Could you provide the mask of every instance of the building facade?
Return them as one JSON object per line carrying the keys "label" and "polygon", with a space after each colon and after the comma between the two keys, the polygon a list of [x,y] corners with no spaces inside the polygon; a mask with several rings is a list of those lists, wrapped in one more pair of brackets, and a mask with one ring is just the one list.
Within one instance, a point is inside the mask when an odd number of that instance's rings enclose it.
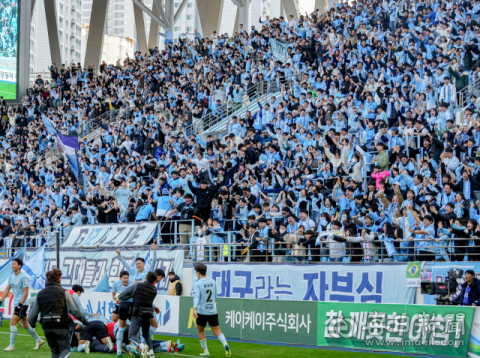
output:
{"label": "building facade", "polygon": [[[62,58],[62,62],[68,65],[72,63],[77,63],[81,61],[81,46],[82,30],[81,28],[82,0],[56,0],[57,21]],[[44,4],[44,0],[36,0],[31,26],[30,39],[30,72],[40,73],[47,70],[52,63],[49,43]],[[62,64],[56,64],[58,68]]]}

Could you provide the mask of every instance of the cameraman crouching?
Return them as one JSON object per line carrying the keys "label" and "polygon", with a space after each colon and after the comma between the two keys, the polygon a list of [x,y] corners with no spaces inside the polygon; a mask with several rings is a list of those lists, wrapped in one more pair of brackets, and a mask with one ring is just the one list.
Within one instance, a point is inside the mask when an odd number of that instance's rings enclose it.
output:
{"label": "cameraman crouching", "polygon": [[472,270],[467,270],[464,277],[465,283],[462,284],[462,289],[460,293],[452,302],[463,306],[476,306],[480,305],[480,282],[475,276],[475,272]]}

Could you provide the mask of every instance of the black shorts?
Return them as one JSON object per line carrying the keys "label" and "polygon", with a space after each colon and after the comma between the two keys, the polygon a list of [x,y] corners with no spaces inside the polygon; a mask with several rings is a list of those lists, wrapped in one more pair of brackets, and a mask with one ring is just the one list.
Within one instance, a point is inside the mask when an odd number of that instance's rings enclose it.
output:
{"label": "black shorts", "polygon": [[206,315],[198,314],[198,319],[197,317],[196,322],[197,326],[205,327],[207,326],[207,322],[210,327],[214,327],[219,326],[219,323],[218,314],[210,315]]}
{"label": "black shorts", "polygon": [[131,320],[133,307],[133,302],[120,302],[119,307],[118,313],[118,317],[119,319],[124,321]]}
{"label": "black shorts", "polygon": [[92,321],[86,326],[80,334],[80,336],[79,340],[85,340],[90,341],[95,337],[100,340],[100,339],[104,338],[109,337],[109,333],[107,328],[105,324],[101,321]]}
{"label": "black shorts", "polygon": [[112,313],[113,314],[117,314],[118,316],[119,312],[119,306],[120,305],[116,304],[114,309]]}
{"label": "black shorts", "polygon": [[27,305],[23,305],[21,309],[18,309],[16,306],[14,309],[13,315],[15,315],[23,319],[27,317],[27,311],[29,306]]}

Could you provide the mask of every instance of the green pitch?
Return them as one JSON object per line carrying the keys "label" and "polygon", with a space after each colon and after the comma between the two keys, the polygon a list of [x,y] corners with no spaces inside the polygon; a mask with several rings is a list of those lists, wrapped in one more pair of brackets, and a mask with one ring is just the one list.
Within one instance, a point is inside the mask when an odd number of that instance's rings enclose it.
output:
{"label": "green pitch", "polygon": [[14,99],[16,99],[16,84],[9,83],[0,81],[0,96],[3,96],[5,100]]}
{"label": "green pitch", "polygon": [[[372,357],[372,353],[363,353],[301,348],[289,346],[278,346],[249,343],[229,342],[232,352],[232,358],[249,358],[253,357],[272,358],[286,357],[291,358],[306,358],[324,356],[331,358],[365,358]],[[35,342],[28,334],[25,330],[18,325],[18,334],[15,346],[15,351],[11,352],[6,352],[2,350],[9,345],[9,321],[3,321],[3,327],[0,327],[0,358],[17,358],[21,357],[50,358],[51,354],[47,343],[37,351],[33,349]],[[197,338],[190,338],[180,337],[181,342],[185,344],[185,350],[176,354],[156,353],[156,356],[196,357],[203,351]],[[219,341],[215,339],[208,339],[208,347],[212,358],[216,358],[225,357],[225,352]],[[88,357],[95,358],[117,357],[115,354],[90,353]],[[163,336],[155,335],[156,339],[169,340],[175,338],[171,336]],[[73,358],[86,357],[84,353],[73,353],[69,356]],[[394,358],[400,356],[388,355],[379,355],[375,354],[375,358],[383,358],[387,357]],[[40,323],[36,329],[39,335],[43,337],[43,333]],[[133,356],[123,355],[127,357],[133,358]]]}

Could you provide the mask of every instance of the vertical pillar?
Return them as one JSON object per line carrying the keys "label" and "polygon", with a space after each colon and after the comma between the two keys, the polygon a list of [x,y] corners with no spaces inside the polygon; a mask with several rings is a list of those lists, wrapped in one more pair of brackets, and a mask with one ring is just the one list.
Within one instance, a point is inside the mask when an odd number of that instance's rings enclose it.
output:
{"label": "vertical pillar", "polygon": [[84,67],[88,67],[92,62],[98,71],[100,65],[102,53],[107,12],[109,0],[95,0],[92,4],[92,8],[91,15],[89,32],[87,41],[85,58]]}
{"label": "vertical pillar", "polygon": [[[289,17],[291,14],[296,22],[298,19],[298,11],[294,2],[294,0],[282,0],[282,3],[284,7],[287,17],[288,20],[289,18]],[[333,0],[329,0],[331,1]]]}
{"label": "vertical pillar", "polygon": [[[148,42],[148,48],[154,48],[158,46],[159,37],[158,32],[159,34],[159,25],[155,21],[151,20],[150,24],[150,28]],[[159,11],[157,7],[155,2],[153,2],[152,12],[158,17],[159,15]]]}
{"label": "vertical pillar", "polygon": [[240,23],[239,18],[239,12],[237,7],[237,9],[235,18],[234,29],[233,27],[233,32],[239,32],[239,27]]}
{"label": "vertical pillar", "polygon": [[18,99],[25,94],[29,86],[30,62],[30,31],[33,9],[32,5],[24,1],[19,3],[20,9],[18,28],[18,60],[17,67],[19,68],[17,81],[18,83],[17,90],[17,94]]}
{"label": "vertical pillar", "polygon": [[238,15],[239,24],[243,24],[243,28],[247,30],[248,31],[250,31],[250,26],[249,21],[250,15],[249,17],[250,7],[250,0],[245,0],[245,2],[244,6],[238,7],[237,13]]}
{"label": "vertical pillar", "polygon": [[148,52],[146,35],[145,28],[145,24],[143,15],[143,11],[134,3],[133,4],[135,21],[135,25],[138,44],[138,48],[141,53],[144,54]]}
{"label": "vertical pillar", "polygon": [[175,15],[175,0],[165,0],[165,14],[167,18],[169,23],[169,27],[172,38],[172,41],[174,38],[174,27],[175,23],[174,19]]}
{"label": "vertical pillar", "polygon": [[[60,46],[58,28],[57,24],[56,1],[54,0],[44,0],[47,27],[52,63],[56,64],[57,68],[61,68],[62,63]],[[68,31],[72,31],[70,28]],[[70,36],[70,34],[67,35]]]}
{"label": "vertical pillar", "polygon": [[324,13],[325,5],[325,0],[315,0],[315,8],[314,8],[315,10],[318,9],[320,10],[320,15]]}
{"label": "vertical pillar", "polygon": [[202,30],[203,37],[210,37],[214,31],[219,31],[220,27],[221,20],[221,16],[223,11],[223,0],[197,0],[197,7],[200,19]]}

